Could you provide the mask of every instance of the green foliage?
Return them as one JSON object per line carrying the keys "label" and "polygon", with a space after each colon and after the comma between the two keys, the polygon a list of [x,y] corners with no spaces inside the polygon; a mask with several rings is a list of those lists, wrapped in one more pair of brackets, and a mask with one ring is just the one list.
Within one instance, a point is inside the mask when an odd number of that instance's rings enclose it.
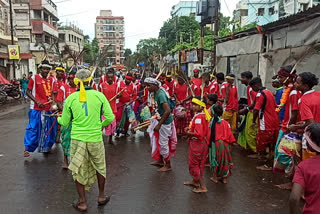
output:
{"label": "green foliage", "polygon": [[85,36],[84,39],[84,48],[88,49],[88,50],[84,55],[84,62],[89,63],[92,65],[94,64],[97,59],[99,55],[99,49],[98,42],[96,38],[93,39],[91,43],[89,40],[89,36]]}
{"label": "green foliage", "polygon": [[173,50],[171,49],[175,48],[176,44],[181,42],[192,43],[194,37],[197,30],[200,29],[200,24],[196,21],[194,17],[190,16],[182,16],[180,17],[173,17],[165,22],[163,26],[161,28],[159,34],[159,38],[165,38],[167,41],[168,50]]}

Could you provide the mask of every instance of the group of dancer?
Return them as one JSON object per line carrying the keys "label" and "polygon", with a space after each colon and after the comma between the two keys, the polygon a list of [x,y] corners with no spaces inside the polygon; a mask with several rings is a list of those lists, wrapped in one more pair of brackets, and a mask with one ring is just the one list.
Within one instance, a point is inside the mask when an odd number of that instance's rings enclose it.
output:
{"label": "group of dancer", "polygon": [[[241,73],[241,83],[247,86],[247,104],[239,103],[237,87],[234,83],[236,77],[232,73],[225,76],[222,72],[217,74],[203,73],[200,78],[200,70],[194,69],[192,78],[178,75],[176,81],[170,73],[144,78],[138,73],[128,73],[121,81],[110,67],[97,84],[93,81],[90,71],[84,68],[75,66],[67,75],[63,67],[56,67],[56,76],[50,76],[49,72],[52,68],[46,60],[39,65],[40,74],[30,77],[26,94],[31,99],[29,119],[24,140],[25,150],[23,156],[27,157],[38,148],[38,152],[49,153],[54,143],[61,143],[65,155],[63,168],[71,170],[78,190],[80,200],[74,205],[76,209],[87,210],[84,189],[88,189],[98,178],[99,192],[98,205],[104,205],[110,198],[104,196],[105,169],[104,150],[101,145],[102,139],[101,126],[105,135],[109,136],[109,142],[113,144],[113,137],[118,138],[122,135],[129,136],[129,128],[134,135],[139,123],[143,125],[145,134],[149,133],[152,150],[152,157],[156,162],[151,164],[159,167],[158,172],[167,172],[172,170],[170,159],[174,157],[177,146],[177,135],[187,135],[189,147],[188,165],[192,181],[183,183],[194,187],[193,192],[200,193],[208,191],[204,182],[204,169],[207,164],[213,171],[211,179],[215,184],[221,180],[225,185],[233,167],[230,146],[237,141],[244,149],[249,149],[254,153],[249,156],[267,160],[264,165],[256,169],[279,171],[285,172],[290,180],[295,182],[294,175],[299,163],[318,154],[317,148],[312,141],[312,135],[301,140],[310,124],[320,123],[320,92],[312,90],[318,83],[317,77],[310,72],[298,73],[290,66],[282,67],[273,81],[278,88],[283,87],[280,102],[276,102],[274,94],[263,86],[262,81],[258,76],[254,78],[250,71]],[[285,188],[292,188],[292,182],[278,187]],[[279,117],[279,112],[284,112],[283,119]]]}

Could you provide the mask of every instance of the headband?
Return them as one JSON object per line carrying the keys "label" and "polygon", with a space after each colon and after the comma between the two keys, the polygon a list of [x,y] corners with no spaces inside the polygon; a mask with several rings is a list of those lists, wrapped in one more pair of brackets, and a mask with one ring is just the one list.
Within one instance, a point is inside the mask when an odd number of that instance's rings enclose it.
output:
{"label": "headband", "polygon": [[235,78],[230,76],[226,76],[226,79],[234,80]]}
{"label": "headband", "polygon": [[75,85],[78,85],[80,82],[80,102],[86,102],[86,92],[84,87],[83,82],[90,82],[92,80],[92,76],[88,77],[88,78],[84,80],[79,80],[81,79],[75,78],[74,81]]}
{"label": "headband", "polygon": [[65,69],[62,67],[56,67],[56,69],[54,70],[59,71],[57,70],[65,72]]}
{"label": "headband", "polygon": [[313,141],[312,140],[310,136],[311,133],[306,131],[305,130],[304,137],[305,139],[311,148],[315,151],[319,153],[320,153],[320,147]]}
{"label": "headband", "polygon": [[133,80],[133,77],[131,76],[126,75],[125,78],[125,79],[132,80]]}
{"label": "headband", "polygon": [[278,75],[289,78],[290,77],[291,77],[295,80],[297,77],[297,75],[295,73],[291,74],[291,73],[281,68],[278,72]]}
{"label": "headband", "polygon": [[43,68],[41,67],[52,69],[52,66],[51,66],[47,64],[39,64],[38,68]]}
{"label": "headband", "polygon": [[206,104],[200,100],[196,98],[194,98],[193,97],[192,102],[204,108],[204,110],[205,116],[207,121],[210,121],[212,117],[211,116],[207,110],[206,108]]}
{"label": "headband", "polygon": [[166,75],[166,77],[171,78],[173,76],[171,75]]}
{"label": "headband", "polygon": [[210,77],[215,78],[216,78],[216,76],[212,74],[210,74]]}

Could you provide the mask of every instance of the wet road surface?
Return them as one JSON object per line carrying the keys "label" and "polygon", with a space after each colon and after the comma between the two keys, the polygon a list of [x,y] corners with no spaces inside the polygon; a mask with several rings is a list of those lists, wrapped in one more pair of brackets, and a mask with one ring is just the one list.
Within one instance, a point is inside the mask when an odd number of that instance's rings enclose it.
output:
{"label": "wet road surface", "polygon": [[[97,184],[86,194],[89,208],[87,213],[129,214],[148,214],[152,213],[163,214],[185,213],[189,214],[224,213],[222,214],[237,213],[288,213],[288,205],[289,191],[283,191],[273,186],[284,181],[283,176],[269,172],[258,172],[255,168],[258,162],[245,157],[245,152],[234,146],[232,153],[235,166],[227,185],[212,183],[209,179],[211,174],[208,167],[205,173],[205,181],[209,192],[205,194],[196,194],[191,192],[191,188],[184,186],[182,182],[191,180],[187,163],[188,149],[186,141],[179,138],[176,157],[172,161],[173,172],[165,173],[157,172],[155,167],[149,165],[151,158],[149,140],[139,133],[134,136],[118,140],[116,145],[106,144],[107,166],[107,174],[106,193],[111,196],[111,201],[104,207],[98,209],[96,201],[98,193]],[[50,213],[54,214],[61,213],[79,213],[73,209],[71,204],[77,197],[75,186],[70,171],[62,170],[63,153],[60,144],[53,146],[54,154],[48,156],[38,153],[32,153],[29,158],[23,158],[23,139],[26,125],[28,121],[28,108],[0,118],[0,168],[1,172],[0,181],[0,213]]]}

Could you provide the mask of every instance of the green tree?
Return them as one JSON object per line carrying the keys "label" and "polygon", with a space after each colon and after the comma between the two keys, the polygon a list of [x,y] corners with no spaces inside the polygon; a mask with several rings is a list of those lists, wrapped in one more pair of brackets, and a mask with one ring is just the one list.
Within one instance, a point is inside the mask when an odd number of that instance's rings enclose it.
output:
{"label": "green tree", "polygon": [[190,16],[182,16],[180,17],[173,17],[166,21],[162,27],[161,28],[159,34],[159,38],[164,38],[167,40],[167,44],[168,50],[172,50],[175,46],[176,44],[181,42],[185,42],[190,44],[194,42],[194,38],[197,30],[200,29],[200,24],[196,21],[194,17]]}
{"label": "green tree", "polygon": [[98,42],[96,38],[93,39],[91,43],[89,40],[89,36],[85,36],[84,39],[84,49],[85,47],[88,51],[84,54],[84,62],[89,63],[92,65],[95,64],[96,60],[98,59],[99,53],[99,47]]}

